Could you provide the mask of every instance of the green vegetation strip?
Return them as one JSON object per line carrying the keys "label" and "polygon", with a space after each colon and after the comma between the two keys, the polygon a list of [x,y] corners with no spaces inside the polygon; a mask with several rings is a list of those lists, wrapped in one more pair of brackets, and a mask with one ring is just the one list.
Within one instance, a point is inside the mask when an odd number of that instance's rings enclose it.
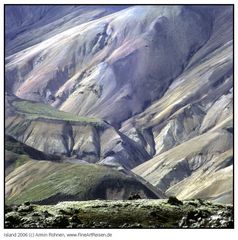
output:
{"label": "green vegetation strip", "polygon": [[[62,194],[78,196],[82,196],[83,199],[85,195],[86,196],[90,196],[92,190],[96,188],[97,184],[103,179],[109,179],[113,178],[124,179],[125,177],[124,175],[107,167],[95,165],[96,164],[75,165],[64,163],[66,164],[49,163],[51,164],[48,168],[43,177],[42,175],[40,180],[36,179],[26,186],[19,195],[15,196],[14,194],[12,198],[6,199],[7,203],[14,203],[18,204],[27,201],[40,201],[48,198],[57,194]],[[43,167],[46,162],[42,161],[37,163],[39,167]],[[29,172],[30,176],[32,174],[32,178],[34,178],[34,174]],[[26,164],[26,168],[30,171],[29,169]]]}
{"label": "green vegetation strip", "polygon": [[101,120],[96,118],[80,117],[76,115],[58,110],[52,107],[45,104],[41,103],[34,102],[21,100],[22,101],[13,101],[12,104],[16,109],[18,112],[23,113],[30,119],[35,119],[40,117],[49,119],[53,119],[70,121],[74,121],[90,123],[102,123],[102,121]]}

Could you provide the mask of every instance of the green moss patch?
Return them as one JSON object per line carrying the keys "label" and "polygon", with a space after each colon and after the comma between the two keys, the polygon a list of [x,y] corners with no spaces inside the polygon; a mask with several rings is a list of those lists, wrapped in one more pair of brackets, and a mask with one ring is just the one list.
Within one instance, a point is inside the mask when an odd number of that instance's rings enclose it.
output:
{"label": "green moss patch", "polygon": [[21,100],[16,100],[12,102],[12,106],[16,109],[17,112],[22,113],[26,115],[28,119],[35,119],[41,117],[41,118],[54,119],[70,121],[76,121],[90,123],[98,123],[98,124],[102,122],[101,120],[96,118],[82,117],[69,113],[61,111],[58,110],[52,107],[42,103],[33,102],[29,101]]}
{"label": "green moss patch", "polygon": [[[25,186],[19,194],[11,196],[7,200],[8,203],[22,203],[26,201],[42,203],[55,202],[70,200],[77,200],[94,199],[102,193],[96,189],[102,189],[103,192],[111,184],[107,185],[112,181],[126,188],[129,185],[136,185],[137,181],[117,171],[107,167],[93,164],[81,164],[59,163],[50,163],[45,161],[42,161],[34,163],[35,167],[31,169],[32,165],[28,166],[27,164],[22,167],[21,171],[25,171],[28,176],[32,176],[33,181]],[[44,168],[44,164],[48,164],[48,168],[41,176],[37,176],[37,169],[41,169]],[[105,181],[108,183],[101,187]],[[19,179],[19,181],[24,181],[24,179]],[[34,180],[35,175],[38,177]]]}

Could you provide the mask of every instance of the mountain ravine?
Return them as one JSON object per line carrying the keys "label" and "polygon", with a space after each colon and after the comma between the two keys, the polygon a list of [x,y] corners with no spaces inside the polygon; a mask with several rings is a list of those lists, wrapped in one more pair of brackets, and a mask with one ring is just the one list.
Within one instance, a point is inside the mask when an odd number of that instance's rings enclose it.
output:
{"label": "mountain ravine", "polygon": [[[93,206],[99,201],[99,211],[104,200],[116,200],[124,207],[124,203],[140,212],[142,208],[164,208],[170,216],[173,207],[180,214],[178,219],[168,219],[168,224],[159,219],[155,212],[153,218],[160,222],[152,226],[194,227],[187,213],[194,210],[186,205],[198,204],[205,222],[202,227],[223,227],[212,222],[215,209],[222,208],[227,214],[225,227],[232,227],[231,208],[233,201],[233,136],[234,132],[233,109],[233,5],[117,5],[6,5],[5,10],[5,202],[10,208],[8,215],[26,203],[39,211],[43,209],[55,213],[53,208],[48,209],[47,205],[71,206],[71,201],[86,201]],[[155,200],[169,198],[182,203],[180,208],[167,206],[166,200]],[[8,222],[8,226],[29,226],[24,222],[14,223]],[[150,217],[138,222],[143,227],[147,227]],[[88,227],[88,219],[84,212],[81,217]],[[121,228],[124,224],[115,222],[113,226]],[[209,214],[202,213],[207,207]],[[104,202],[110,207],[111,201]],[[138,200],[142,198],[154,200]]]}

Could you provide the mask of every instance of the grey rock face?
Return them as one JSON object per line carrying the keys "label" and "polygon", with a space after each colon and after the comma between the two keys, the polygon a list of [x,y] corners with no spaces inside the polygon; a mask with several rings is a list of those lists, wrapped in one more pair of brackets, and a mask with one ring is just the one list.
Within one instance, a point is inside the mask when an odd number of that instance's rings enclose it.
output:
{"label": "grey rock face", "polygon": [[[61,33],[33,47],[32,51],[25,54],[23,51],[7,57],[8,63],[6,67],[7,89],[13,91],[17,96],[28,99],[40,101],[47,101],[50,97],[60,102],[56,104],[60,109],[82,115],[90,115],[104,118],[116,126],[131,116],[141,112],[149,103],[162,96],[174,78],[180,74],[193,52],[200,48],[207,40],[211,33],[211,21],[208,16],[205,21],[201,15],[185,7],[165,7],[135,6],[116,13],[112,19],[106,17],[93,22],[91,27],[84,30],[83,23]],[[64,38],[70,36],[68,43],[64,44]],[[13,83],[18,76],[19,81]],[[95,60],[92,66],[92,56]],[[72,101],[78,105],[72,105]],[[45,71],[47,65],[49,70]],[[54,54],[54,61],[51,60]],[[41,48],[46,49],[42,52]]]}
{"label": "grey rock face", "polygon": [[[58,156],[60,156],[67,161],[70,159],[75,162],[85,161],[90,163],[94,163],[98,162],[102,164],[114,166],[122,166],[130,169],[139,164],[149,159],[149,156],[145,149],[126,137],[122,134],[118,134],[113,128],[107,125],[99,127],[88,124],[76,123],[69,123],[65,121],[50,120],[44,119],[40,120],[27,120],[21,117],[17,116],[8,120],[6,123],[6,133],[27,145],[47,154]],[[71,132],[66,130],[66,128],[70,128]],[[116,141],[111,141],[113,137]],[[108,161],[111,157],[112,161]]]}

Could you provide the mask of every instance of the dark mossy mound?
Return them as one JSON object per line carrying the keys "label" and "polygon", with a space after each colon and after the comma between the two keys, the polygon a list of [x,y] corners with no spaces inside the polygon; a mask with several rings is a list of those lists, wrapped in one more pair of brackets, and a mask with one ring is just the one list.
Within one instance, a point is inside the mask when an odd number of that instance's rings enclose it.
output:
{"label": "dark mossy mound", "polygon": [[56,205],[29,205],[29,203],[20,205],[13,205],[5,207],[5,227],[8,228],[234,228],[233,215],[233,207],[231,206],[216,204],[210,202],[194,200],[188,201],[183,201],[182,205],[175,205],[171,204],[166,200],[158,200],[140,199],[142,200],[112,201],[98,200],[88,201],[62,202]]}
{"label": "dark mossy mound", "polygon": [[59,156],[55,156],[51,154],[46,154],[43,152],[35,149],[19,141],[8,135],[5,135],[5,150],[12,152],[16,154],[22,155],[26,155],[33,159],[40,160],[49,160],[56,161],[60,159],[60,157]]}
{"label": "dark mossy mound", "polygon": [[[7,176],[7,180],[15,179],[15,188],[12,187],[7,194],[6,200],[7,204],[20,204],[26,201],[38,204],[55,204],[64,201],[75,201],[99,199],[110,199],[114,200],[121,199],[127,199],[134,192],[139,192],[145,198],[158,198],[157,193],[150,189],[136,178],[136,177],[125,174],[121,172],[105,166],[93,164],[56,163],[47,161],[37,161],[29,160]],[[14,194],[14,190],[18,192],[18,194]],[[23,182],[27,182],[23,185],[21,183]]]}

